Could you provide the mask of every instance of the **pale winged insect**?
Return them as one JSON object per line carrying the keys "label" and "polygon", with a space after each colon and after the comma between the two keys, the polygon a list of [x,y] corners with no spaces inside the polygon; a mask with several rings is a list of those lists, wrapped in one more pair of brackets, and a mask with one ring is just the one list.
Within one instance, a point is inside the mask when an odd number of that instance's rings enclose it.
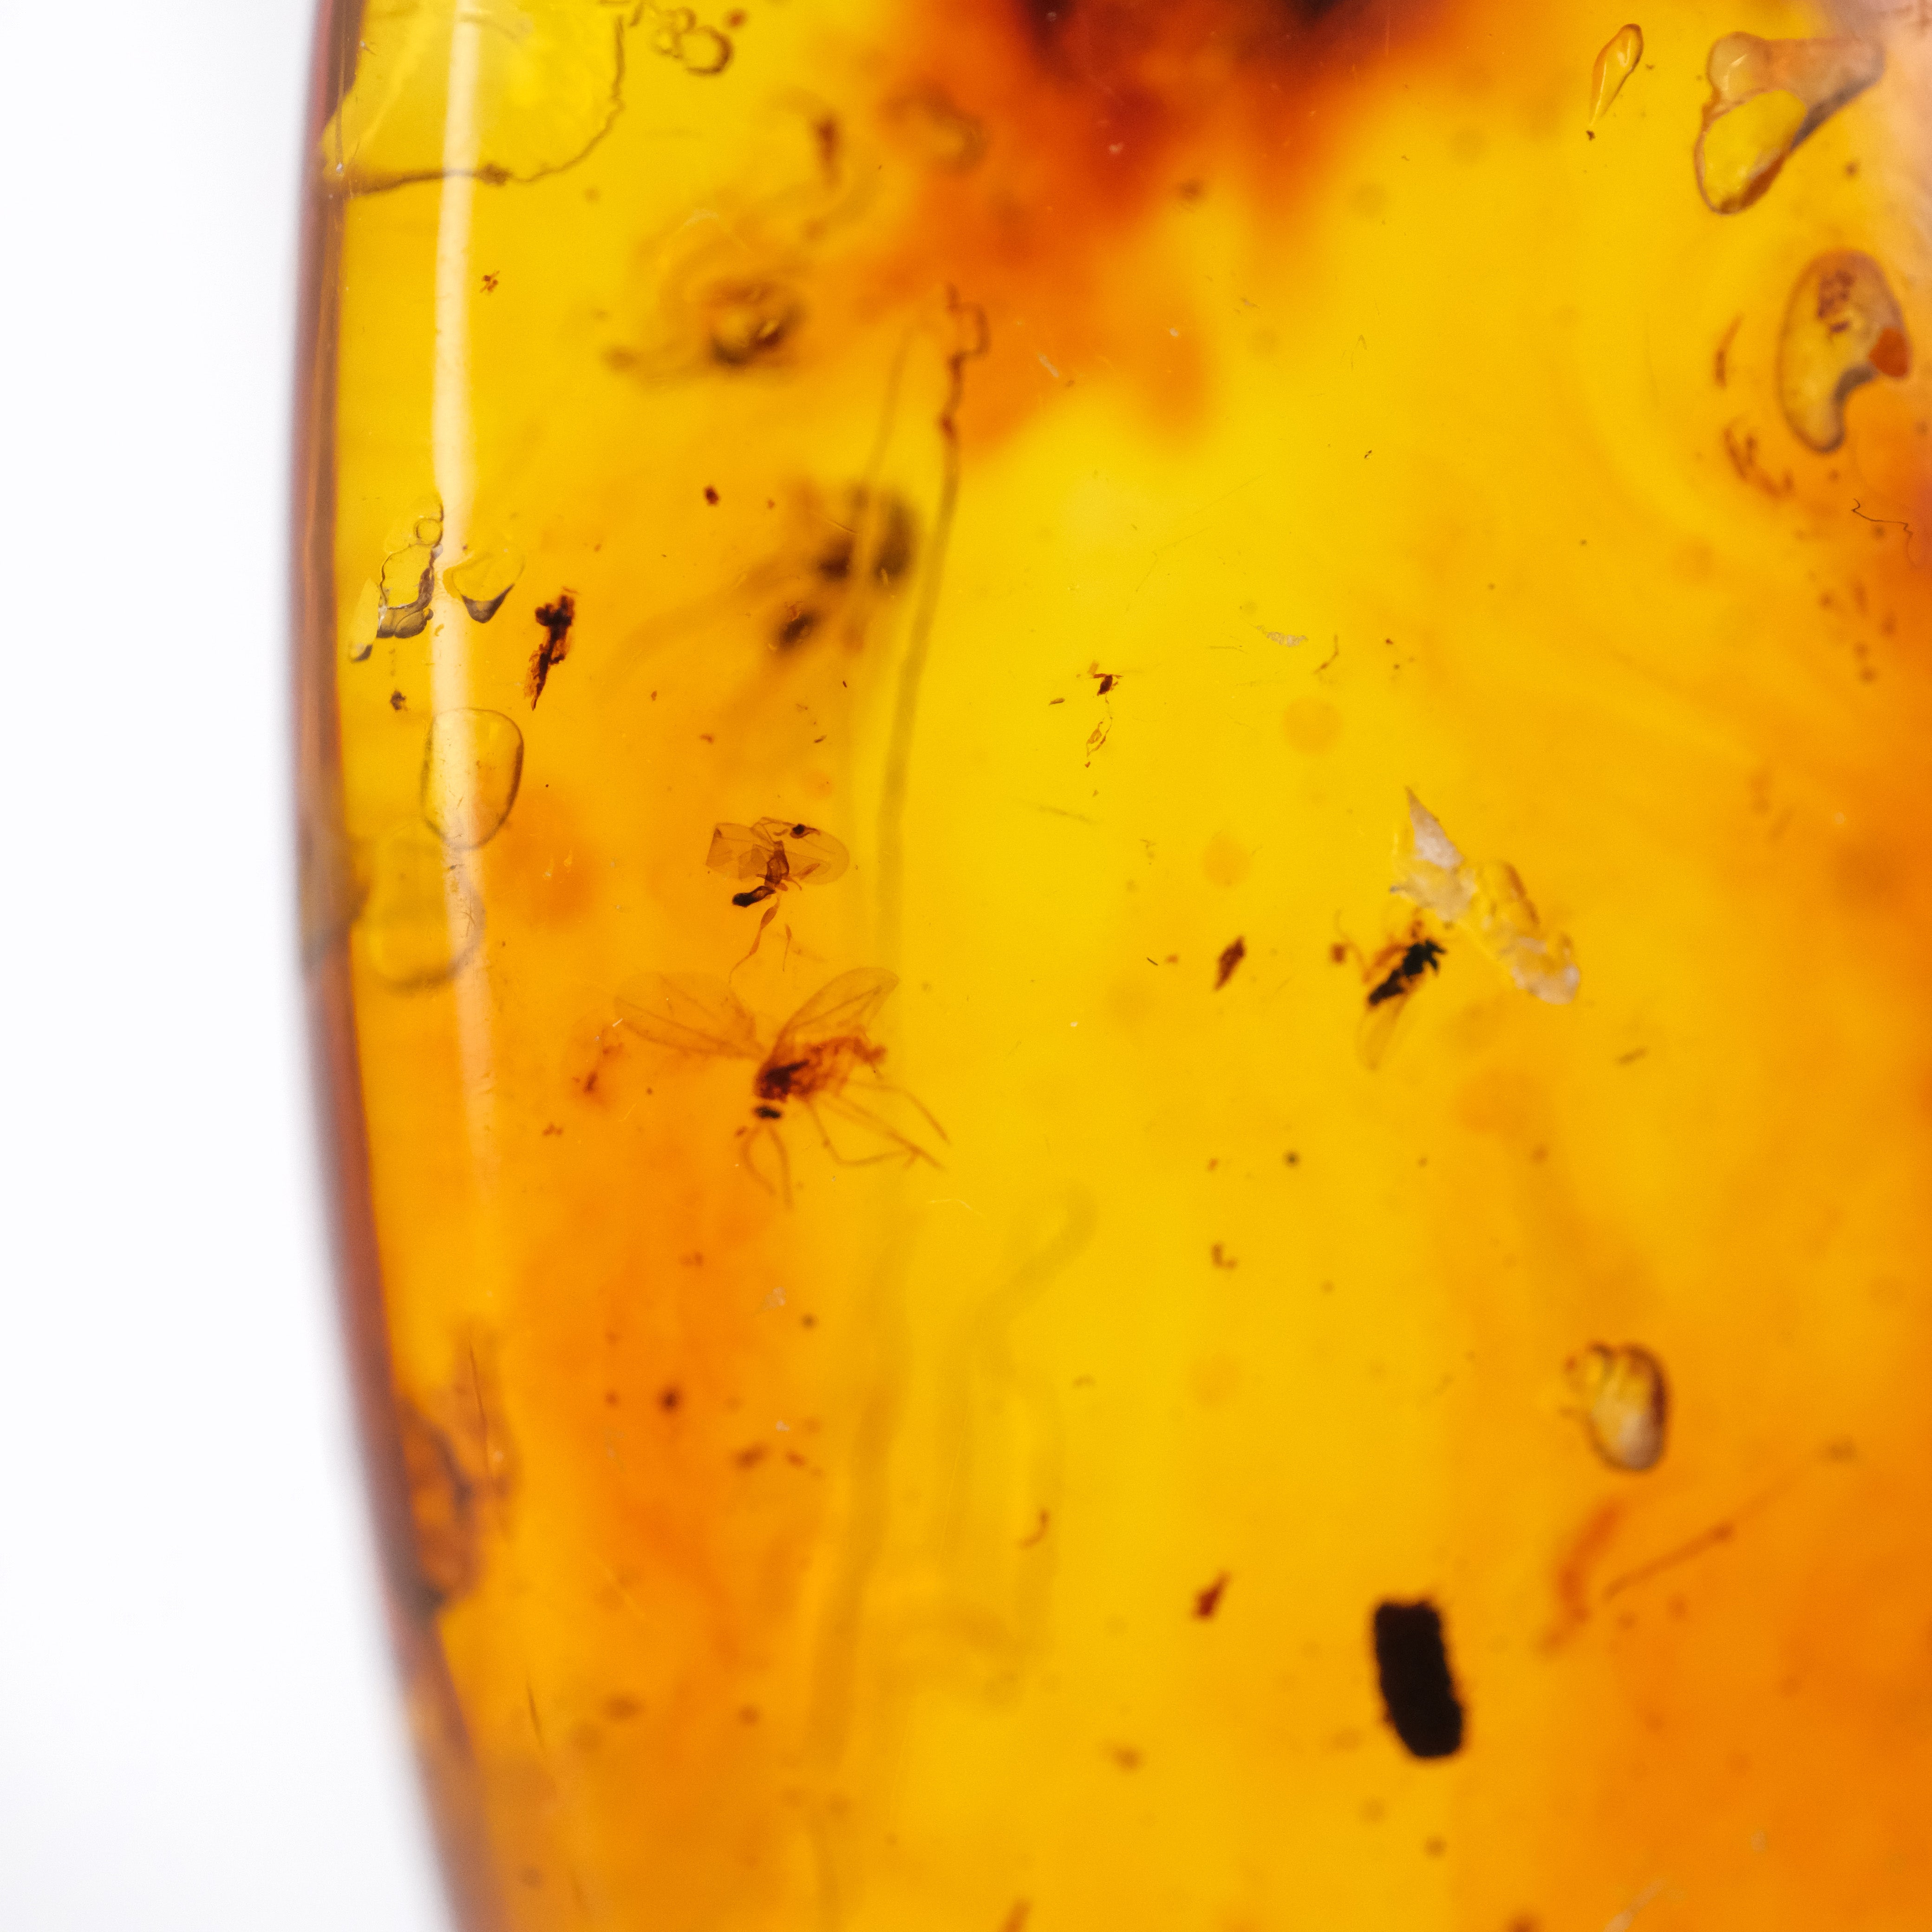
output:
{"label": "pale winged insect", "polygon": [[745,908],[770,900],[754,935],[748,958],[778,909],[777,896],[785,890],[811,884],[828,884],[842,876],[849,866],[849,853],[839,841],[814,826],[766,817],[748,826],[722,822],[715,826],[706,860],[708,868],[745,887],[732,896],[733,905]]}
{"label": "pale winged insect", "polygon": [[[932,1156],[871,1104],[875,1095],[910,1106],[943,1141],[944,1131],[922,1102],[878,1076],[886,1050],[869,1038],[867,1028],[898,983],[896,976],[881,969],[859,968],[834,977],[797,1008],[761,1054],[756,1019],[724,981],[714,978],[646,974],[629,982],[618,995],[618,1010],[632,1030],[658,1044],[686,1053],[754,1060],[752,1120],[742,1129],[746,1166],[763,1184],[772,1184],[760,1171],[754,1150],[768,1139],[776,1157],[778,1191],[790,1200],[790,1160],[778,1129],[794,1104],[804,1108],[830,1156],[841,1166],[865,1166],[895,1158],[938,1166]],[[854,1156],[841,1151],[826,1126],[827,1114],[888,1144],[880,1152]]]}
{"label": "pale winged insect", "polygon": [[849,864],[849,854],[838,839],[811,825],[766,817],[749,826],[724,822],[715,826],[706,862],[709,868],[736,880],[756,882],[733,896],[734,905],[746,907],[763,902],[788,887],[830,882],[844,874]]}
{"label": "pale winged insect", "polygon": [[1362,973],[1367,991],[1358,1038],[1358,1052],[1364,1064],[1372,1069],[1378,1065],[1392,1040],[1401,1016],[1426,977],[1437,972],[1446,950],[1422,918],[1414,920],[1407,932],[1365,958],[1352,941],[1342,941],[1333,949],[1336,958],[1353,958]]}

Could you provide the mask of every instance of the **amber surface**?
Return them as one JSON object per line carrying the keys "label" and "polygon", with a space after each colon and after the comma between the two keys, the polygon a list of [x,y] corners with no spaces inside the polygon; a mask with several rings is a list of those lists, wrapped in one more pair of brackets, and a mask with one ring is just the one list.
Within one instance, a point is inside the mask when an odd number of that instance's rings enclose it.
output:
{"label": "amber surface", "polygon": [[1581,1932],[1921,1928],[1932,1910],[1932,1308],[1928,800],[1926,107],[1932,43],[1913,14],[1666,0],[1636,20],[1517,1],[759,0],[702,13],[584,0],[371,0],[325,18],[317,71],[302,524],[307,932],[341,1208],[345,1292],[400,1644],[454,1892],[469,1928],[710,1932]]}

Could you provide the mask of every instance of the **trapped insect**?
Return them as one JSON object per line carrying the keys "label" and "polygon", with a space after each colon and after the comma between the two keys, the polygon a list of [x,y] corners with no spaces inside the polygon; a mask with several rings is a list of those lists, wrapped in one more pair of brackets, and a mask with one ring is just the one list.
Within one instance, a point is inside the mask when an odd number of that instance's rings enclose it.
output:
{"label": "trapped insect", "polygon": [[715,826],[706,862],[709,868],[735,880],[757,882],[733,895],[732,904],[744,908],[763,902],[783,890],[811,884],[828,884],[843,874],[850,863],[848,850],[837,839],[813,826],[767,817],[748,825],[722,822]]}
{"label": "trapped insect", "polygon": [[732,896],[732,904],[742,908],[770,901],[746,958],[754,954],[764,932],[778,910],[778,894],[810,884],[829,884],[843,874],[850,862],[847,848],[831,835],[808,824],[767,817],[748,825],[723,822],[715,826],[706,861],[709,868],[737,882],[752,882]]}
{"label": "trapped insect", "polygon": [[1406,932],[1366,958],[1351,941],[1341,941],[1331,949],[1332,956],[1339,960],[1353,958],[1368,986],[1358,1036],[1358,1052],[1365,1066],[1376,1067],[1385,1054],[1402,1014],[1426,979],[1439,971],[1439,962],[1446,955],[1446,948],[1418,917]]}
{"label": "trapped insect", "polygon": [[[619,993],[618,1010],[633,1030],[660,1045],[690,1054],[754,1060],[752,1120],[740,1130],[748,1168],[764,1186],[772,1184],[759,1169],[757,1149],[769,1140],[777,1166],[777,1191],[790,1198],[790,1160],[778,1129],[794,1105],[804,1108],[831,1159],[841,1166],[866,1166],[895,1158],[938,1166],[932,1154],[870,1104],[877,1096],[910,1108],[942,1142],[945,1132],[922,1102],[879,1076],[886,1049],[871,1040],[867,1029],[898,981],[884,969],[858,968],[836,976],[805,1001],[780,1028],[769,1049],[760,1052],[757,1021],[724,980],[698,976],[641,975]],[[875,1154],[850,1156],[836,1146],[826,1123],[827,1114],[887,1144]]]}

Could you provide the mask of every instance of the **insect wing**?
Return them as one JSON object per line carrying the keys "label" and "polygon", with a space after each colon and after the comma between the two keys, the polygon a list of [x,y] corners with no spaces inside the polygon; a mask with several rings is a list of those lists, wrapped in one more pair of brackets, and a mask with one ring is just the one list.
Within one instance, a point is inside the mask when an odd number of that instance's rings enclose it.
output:
{"label": "insect wing", "polygon": [[792,826],[782,828],[782,843],[788,860],[789,877],[800,883],[827,884],[844,874],[850,863],[849,853],[839,841],[815,827]]}
{"label": "insect wing", "polygon": [[730,878],[745,880],[764,879],[778,842],[766,828],[786,829],[777,821],[760,820],[755,826],[722,822],[715,826],[706,862],[709,868]]}
{"label": "insect wing", "polygon": [[1380,1065],[1396,1031],[1403,1013],[1414,996],[1418,982],[1411,982],[1403,990],[1366,1008],[1360,1020],[1358,1036],[1358,1051],[1363,1065],[1372,1070]]}
{"label": "insect wing", "polygon": [[898,983],[897,976],[883,969],[856,969],[832,980],[802,1005],[784,1024],[769,1058],[776,1064],[790,1059],[796,1051],[824,1041],[860,1035]]}
{"label": "insect wing", "polygon": [[653,974],[640,974],[620,989],[616,1003],[624,1020],[637,1034],[658,1044],[689,1053],[756,1059],[758,1054],[754,1017],[723,980],[709,976]]}

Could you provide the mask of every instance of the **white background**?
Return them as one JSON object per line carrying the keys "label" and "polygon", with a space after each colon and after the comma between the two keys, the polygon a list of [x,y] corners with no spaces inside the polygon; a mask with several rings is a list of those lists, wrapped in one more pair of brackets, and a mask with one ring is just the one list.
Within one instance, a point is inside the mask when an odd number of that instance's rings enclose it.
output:
{"label": "white background", "polygon": [[285,534],[307,0],[0,0],[0,1925],[8,1932],[436,1932],[443,1923],[379,1624],[314,1183],[292,945]]}

